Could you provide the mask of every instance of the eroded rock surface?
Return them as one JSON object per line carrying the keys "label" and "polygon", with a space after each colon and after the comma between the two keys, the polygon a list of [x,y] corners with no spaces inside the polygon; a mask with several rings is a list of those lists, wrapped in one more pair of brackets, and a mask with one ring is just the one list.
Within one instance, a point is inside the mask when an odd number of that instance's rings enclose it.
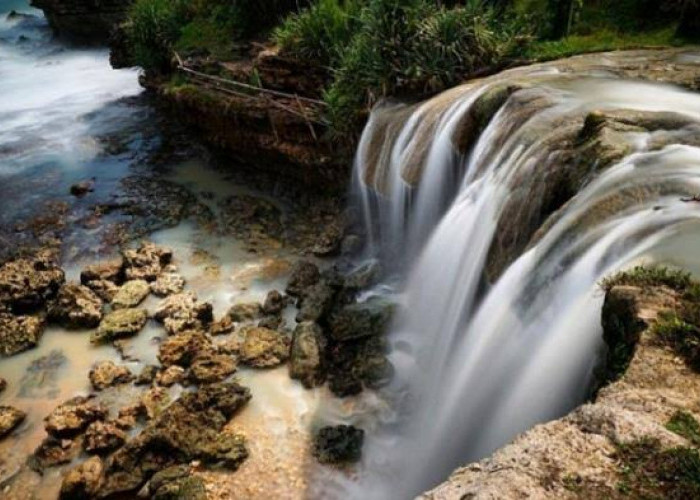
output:
{"label": "eroded rock surface", "polygon": [[97,330],[91,336],[91,342],[96,343],[106,342],[121,338],[133,336],[142,330],[146,323],[148,318],[146,310],[140,309],[129,308],[112,311],[103,318]]}
{"label": "eroded rock surface", "polygon": [[196,295],[192,292],[185,292],[177,294],[171,295],[162,301],[159,305],[155,313],[155,319],[163,323],[168,333],[172,335],[187,330],[196,329],[203,330],[213,321],[212,305],[206,302],[198,302]]}
{"label": "eroded rock surface", "polygon": [[305,387],[310,388],[322,384],[325,380],[326,376],[324,358],[326,346],[326,340],[320,327],[316,324],[312,322],[302,322],[295,328],[292,339],[290,352],[289,371],[291,378],[300,380]]}
{"label": "eroded rock surface", "polygon": [[148,282],[144,280],[132,280],[124,283],[118,290],[114,296],[112,303],[113,309],[133,308],[139,305],[149,294],[151,290]]}
{"label": "eroded rock surface", "polygon": [[35,258],[22,258],[7,262],[0,267],[0,304],[16,312],[22,312],[39,308],[55,295],[65,280],[64,272],[55,262],[50,254],[46,252],[40,252]]}
{"label": "eroded rock surface", "polygon": [[95,365],[89,372],[89,378],[92,386],[95,390],[100,391],[112,386],[131,382],[135,378],[132,373],[126,366],[119,366],[111,361],[104,361]]}
{"label": "eroded rock surface", "polygon": [[0,439],[2,439],[23,422],[26,417],[26,413],[14,407],[2,405],[0,408]]}
{"label": "eroded rock surface", "polygon": [[260,368],[274,367],[286,361],[289,356],[289,339],[284,335],[276,331],[261,327],[246,327],[244,331],[244,340],[240,352],[240,356],[241,362],[253,367]]}
{"label": "eroded rock surface", "polygon": [[0,310],[0,356],[10,356],[32,348],[38,344],[46,326],[44,318],[40,316],[27,316],[14,315]]}
{"label": "eroded rock surface", "polygon": [[48,313],[50,320],[58,323],[66,328],[76,329],[79,328],[93,328],[99,325],[103,315],[102,310],[103,303],[96,293],[86,286],[75,283],[67,283],[61,287],[56,297],[49,306]]}
{"label": "eroded rock surface", "polygon": [[155,245],[144,241],[138,248],[125,250],[123,254],[126,280],[144,280],[150,282],[155,281],[164,270],[164,268],[172,261],[172,251]]}

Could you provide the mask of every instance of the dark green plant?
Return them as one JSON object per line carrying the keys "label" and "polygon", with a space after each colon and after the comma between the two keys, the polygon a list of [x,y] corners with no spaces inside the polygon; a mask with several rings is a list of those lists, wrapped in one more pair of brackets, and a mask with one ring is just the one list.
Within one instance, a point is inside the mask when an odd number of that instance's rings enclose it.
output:
{"label": "dark green plant", "polygon": [[696,446],[700,446],[700,425],[696,419],[689,413],[685,411],[677,410],[666,425],[667,429],[685,438]]}
{"label": "dark green plant", "polygon": [[601,285],[604,291],[608,291],[615,286],[624,285],[644,287],[655,286],[666,286],[676,291],[683,292],[690,286],[692,282],[690,273],[683,271],[661,266],[637,266],[629,270],[620,272],[613,275],[602,280]]}

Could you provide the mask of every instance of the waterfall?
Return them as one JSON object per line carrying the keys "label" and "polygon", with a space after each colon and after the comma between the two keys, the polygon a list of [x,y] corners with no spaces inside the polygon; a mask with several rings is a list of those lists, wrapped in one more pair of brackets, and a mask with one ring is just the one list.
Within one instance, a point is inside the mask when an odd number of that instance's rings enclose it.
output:
{"label": "waterfall", "polygon": [[[355,196],[364,215],[371,251],[394,263],[390,271],[406,277],[397,293],[401,307],[388,336],[396,377],[385,391],[397,410],[376,432],[370,433],[359,479],[344,490],[343,497],[408,499],[444,480],[455,467],[485,456],[535,424],[561,416],[586,399],[603,348],[599,315],[603,297],[597,283],[607,274],[634,263],[667,260],[700,271],[693,248],[668,250],[672,244],[700,231],[700,204],[681,201],[682,197],[700,193],[700,95],[673,86],[615,78],[608,69],[578,67],[572,72],[553,64],[520,69],[453,89],[419,105],[386,104],[375,109],[366,127],[357,154],[353,183]],[[624,65],[622,55],[609,64]]]}

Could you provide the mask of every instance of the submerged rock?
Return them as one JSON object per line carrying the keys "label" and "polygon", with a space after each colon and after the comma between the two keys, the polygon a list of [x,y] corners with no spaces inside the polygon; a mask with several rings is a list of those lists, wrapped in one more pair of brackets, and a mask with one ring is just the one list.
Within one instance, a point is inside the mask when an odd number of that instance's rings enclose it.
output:
{"label": "submerged rock", "polygon": [[244,340],[241,347],[240,356],[241,362],[253,367],[261,368],[274,367],[286,361],[289,356],[289,339],[285,336],[276,331],[260,327],[247,327],[244,331]]}
{"label": "submerged rock", "polygon": [[318,266],[308,261],[300,260],[293,266],[289,280],[286,289],[286,293],[293,296],[298,297],[303,295],[307,288],[315,284],[319,281],[321,276]]}
{"label": "submerged rock", "polygon": [[102,477],[104,466],[102,459],[98,457],[92,457],[68,472],[65,476],[62,483],[59,496],[60,500],[87,500],[95,497],[99,491],[102,481]]}
{"label": "submerged rock", "polygon": [[125,269],[125,275],[127,280],[144,280],[150,282],[155,281],[172,259],[172,251],[168,249],[157,246],[151,243],[142,243],[138,248],[125,250],[123,254]]}
{"label": "submerged rock", "polygon": [[329,464],[356,462],[360,460],[364,438],[364,431],[353,426],[349,425],[340,425],[338,426],[330,426],[322,428],[315,437],[313,454],[320,463]]}
{"label": "submerged rock", "polygon": [[156,320],[162,322],[170,335],[193,329],[203,330],[213,321],[212,304],[205,302],[199,302],[193,292],[186,292],[175,294],[168,297],[161,302],[156,310],[155,315]]}
{"label": "submerged rock", "polygon": [[22,398],[40,398],[53,399],[61,392],[58,383],[58,371],[63,367],[68,364],[68,360],[62,350],[54,349],[48,354],[35,359],[27,366],[26,370],[21,379],[18,394]]}
{"label": "submerged rock", "polygon": [[0,306],[5,306],[15,312],[22,312],[39,308],[54,296],[65,280],[64,272],[52,259],[48,253],[43,252],[32,258],[23,258],[7,262],[0,267]]}
{"label": "submerged rock", "polygon": [[44,319],[38,316],[18,316],[5,312],[0,311],[0,356],[10,356],[35,347],[38,343],[44,331],[46,325]]}
{"label": "submerged rock", "polygon": [[89,378],[92,386],[95,390],[100,391],[112,386],[131,382],[135,377],[128,368],[124,366],[117,366],[113,361],[103,361],[94,366],[89,373]]}
{"label": "submerged rock", "polygon": [[83,447],[86,452],[92,454],[106,454],[122,446],[126,442],[127,434],[113,422],[97,421],[90,424],[86,430],[83,443]]}
{"label": "submerged rock", "polygon": [[14,429],[22,423],[26,417],[26,413],[11,406],[6,406],[2,405],[0,408],[0,439],[4,438]]}
{"label": "submerged rock", "polygon": [[320,327],[316,324],[312,322],[302,322],[295,328],[292,339],[290,353],[289,371],[291,379],[298,379],[307,388],[311,388],[322,384],[325,380],[326,375],[324,363],[324,355],[326,347],[326,340]]}
{"label": "submerged rock", "polygon": [[135,335],[142,330],[147,321],[147,314],[146,310],[129,308],[130,309],[121,309],[108,313],[102,320],[97,330],[91,336],[90,340],[94,343],[106,342],[112,340]]}
{"label": "submerged rock", "polygon": [[88,398],[79,396],[71,399],[65,402],[52,411],[45,419],[45,428],[48,434],[56,438],[69,438],[81,432],[91,423],[97,420],[103,420],[108,415],[108,409],[103,405],[90,401]]}
{"label": "submerged rock", "polygon": [[119,288],[112,301],[112,305],[113,309],[133,308],[139,305],[150,293],[150,287],[147,281],[141,280],[132,280],[126,282]]}
{"label": "submerged rock", "polygon": [[50,304],[48,310],[49,319],[69,329],[86,328],[93,328],[99,325],[102,318],[102,300],[88,287],[74,283],[67,283],[61,287],[56,297]]}

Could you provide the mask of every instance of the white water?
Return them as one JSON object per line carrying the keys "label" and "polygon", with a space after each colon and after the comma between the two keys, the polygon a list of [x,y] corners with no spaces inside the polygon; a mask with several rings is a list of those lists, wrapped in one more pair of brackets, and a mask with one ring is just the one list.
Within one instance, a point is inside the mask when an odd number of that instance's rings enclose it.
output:
{"label": "white water", "polygon": [[[587,184],[558,214],[544,235],[504,271],[496,282],[488,286],[483,272],[497,225],[510,196],[519,188],[530,189],[529,203],[538,203],[539,186],[529,184],[537,170],[556,166],[560,135],[573,121],[580,130],[584,116],[592,110],[618,109],[677,112],[696,122],[695,136],[700,128],[700,95],[663,85],[611,79],[606,75],[572,77],[547,67],[522,70],[453,90],[412,110],[393,107],[375,110],[358,149],[354,182],[375,250],[408,263],[408,278],[400,293],[402,308],[389,336],[397,374],[387,393],[395,398],[397,411],[367,442],[362,475],[356,484],[341,485],[342,496],[379,499],[408,498],[444,480],[456,466],[484,457],[536,423],[558,417],[585,400],[602,347],[600,313],[603,296],[596,285],[603,276],[634,262],[672,261],[697,272],[700,268],[697,249],[675,244],[682,238],[692,242],[700,232],[700,208],[694,203],[684,203],[679,198],[700,192],[700,148],[672,143],[657,151],[648,151],[649,145],[667,132],[640,133],[634,130],[623,135],[632,153]],[[468,156],[459,155],[451,141],[459,119],[490,85],[507,80],[527,83],[526,93],[545,98],[547,103],[523,123],[511,98],[491,121]],[[416,188],[405,180],[417,161],[423,171]]]}

